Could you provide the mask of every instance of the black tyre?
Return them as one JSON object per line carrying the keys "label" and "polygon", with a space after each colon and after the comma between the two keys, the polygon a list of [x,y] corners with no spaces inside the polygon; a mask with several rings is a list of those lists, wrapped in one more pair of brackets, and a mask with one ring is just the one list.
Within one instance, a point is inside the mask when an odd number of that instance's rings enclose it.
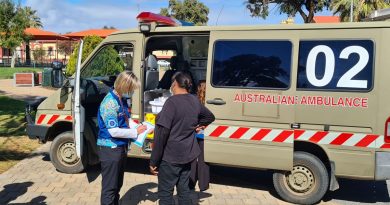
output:
{"label": "black tyre", "polygon": [[274,173],[273,178],[273,183],[276,190],[280,197],[286,201],[293,203],[300,204],[312,204],[316,203],[321,200],[326,193],[328,189],[329,185],[329,175],[327,170],[324,164],[315,156],[309,153],[299,151],[294,153],[293,171],[279,172]]}
{"label": "black tyre", "polygon": [[75,145],[72,131],[68,131],[60,134],[54,139],[51,145],[50,152],[50,158],[52,163],[57,170],[61,172],[66,173],[73,174],[82,172],[85,169],[86,161],[85,157],[82,157],[82,159],[78,158],[76,153],[76,149]]}

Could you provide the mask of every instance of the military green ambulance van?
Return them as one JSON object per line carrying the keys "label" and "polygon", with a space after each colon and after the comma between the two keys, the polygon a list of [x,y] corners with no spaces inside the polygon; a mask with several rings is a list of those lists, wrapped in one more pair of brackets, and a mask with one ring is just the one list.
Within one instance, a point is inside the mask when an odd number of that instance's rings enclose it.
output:
{"label": "military green ambulance van", "polygon": [[[206,106],[216,115],[216,121],[205,129],[205,158],[208,163],[237,167],[274,170],[273,180],[276,191],[285,201],[301,204],[311,204],[319,201],[327,191],[338,189],[337,177],[368,180],[390,180],[390,108],[388,104],[390,100],[390,22],[288,25],[250,26],[175,26],[179,23],[166,17],[144,12],[138,16],[139,28],[120,31],[108,36],[78,68],[76,73],[64,86],[38,106],[35,118],[27,127],[28,135],[43,142],[52,141],[50,153],[53,165],[61,172],[70,173],[81,172],[89,164],[97,163],[96,147],[97,127],[96,119],[98,106],[115,81],[117,72],[110,72],[108,68],[120,65],[120,70],[132,70],[144,83],[129,101],[133,120],[143,121],[157,110],[149,102],[169,96],[169,88],[159,86],[165,72],[157,67],[155,52],[171,51],[176,57],[178,70],[191,71],[195,84],[206,81]],[[150,155],[152,139],[147,139],[143,147],[132,145],[128,156],[146,158]]]}

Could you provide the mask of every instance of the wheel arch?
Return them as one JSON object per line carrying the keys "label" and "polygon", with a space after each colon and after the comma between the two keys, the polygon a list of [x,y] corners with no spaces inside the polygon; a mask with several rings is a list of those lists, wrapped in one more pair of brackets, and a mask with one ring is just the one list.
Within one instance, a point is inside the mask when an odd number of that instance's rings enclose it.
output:
{"label": "wheel arch", "polygon": [[303,141],[295,141],[294,144],[294,151],[300,151],[309,153],[319,158],[326,167],[330,174],[331,168],[331,162],[327,153],[325,149],[319,145],[311,142]]}
{"label": "wheel arch", "polygon": [[53,141],[55,137],[62,133],[67,131],[71,131],[73,128],[72,122],[66,121],[57,121],[50,127],[46,135],[45,140],[46,141]]}

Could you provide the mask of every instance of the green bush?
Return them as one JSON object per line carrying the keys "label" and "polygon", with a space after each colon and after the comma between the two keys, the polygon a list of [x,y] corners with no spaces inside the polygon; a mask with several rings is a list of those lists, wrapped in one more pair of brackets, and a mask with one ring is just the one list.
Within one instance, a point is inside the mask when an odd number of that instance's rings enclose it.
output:
{"label": "green bush", "polygon": [[124,70],[124,61],[118,56],[118,52],[115,50],[113,45],[110,45],[105,47],[101,50],[99,52],[83,71],[82,75],[85,76],[105,76],[116,75],[120,73],[120,72]]}
{"label": "green bush", "polygon": [[[83,62],[102,41],[103,40],[101,37],[97,36],[87,36],[83,38],[84,42],[82,57],[81,62]],[[78,43],[75,47],[73,52],[70,57],[70,58],[66,67],[66,75],[68,76],[72,76],[75,72],[75,71],[77,64],[78,53],[79,45],[81,44]]]}

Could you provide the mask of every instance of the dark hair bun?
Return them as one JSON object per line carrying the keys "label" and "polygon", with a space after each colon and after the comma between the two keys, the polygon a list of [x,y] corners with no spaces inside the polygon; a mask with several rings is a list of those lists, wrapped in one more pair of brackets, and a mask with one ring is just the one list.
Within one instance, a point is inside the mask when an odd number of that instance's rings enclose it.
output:
{"label": "dark hair bun", "polygon": [[193,84],[191,78],[190,74],[186,73],[190,71],[182,71],[175,73],[176,74],[172,77],[172,81],[176,81],[177,82],[179,87],[187,90],[187,92],[190,92],[192,89]]}

